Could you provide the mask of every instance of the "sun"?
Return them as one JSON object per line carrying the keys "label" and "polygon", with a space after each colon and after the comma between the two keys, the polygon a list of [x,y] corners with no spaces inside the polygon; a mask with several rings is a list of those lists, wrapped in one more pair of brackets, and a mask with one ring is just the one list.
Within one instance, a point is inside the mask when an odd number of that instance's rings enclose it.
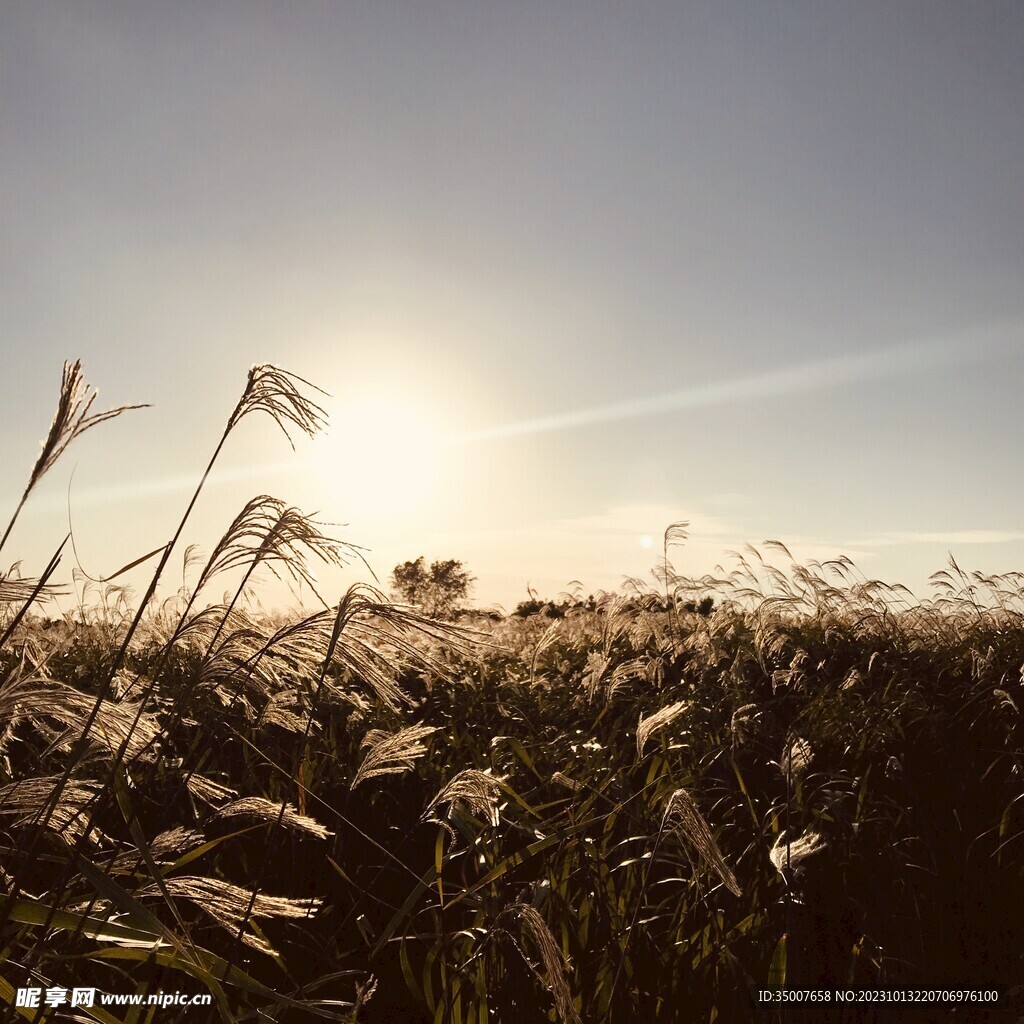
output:
{"label": "sun", "polygon": [[438,495],[438,482],[442,471],[444,438],[433,417],[425,408],[404,397],[364,397],[354,402],[339,403],[331,412],[331,421],[326,433],[314,443],[312,470],[331,505],[348,519],[362,515],[389,521],[423,511]]}

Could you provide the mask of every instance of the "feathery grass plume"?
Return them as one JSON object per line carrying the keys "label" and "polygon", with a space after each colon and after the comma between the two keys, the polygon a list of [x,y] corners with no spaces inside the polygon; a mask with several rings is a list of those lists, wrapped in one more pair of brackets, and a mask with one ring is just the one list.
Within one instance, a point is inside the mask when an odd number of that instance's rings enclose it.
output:
{"label": "feathery grass plume", "polygon": [[576,792],[583,788],[582,784],[570,778],[560,771],[555,771],[551,777],[551,781],[572,791]]}
{"label": "feathery grass plume", "polygon": [[636,731],[637,758],[643,757],[643,748],[654,732],[669,725],[678,718],[691,706],[691,702],[685,701],[680,701],[663,708],[647,718],[641,714]]}
{"label": "feathery grass plume", "polygon": [[203,569],[196,584],[195,593],[199,592],[214,575],[236,568],[247,568],[250,572],[263,563],[281,579],[280,565],[293,580],[314,588],[315,578],[307,563],[307,553],[314,555],[326,564],[340,567],[344,565],[346,555],[360,556],[358,547],[326,536],[321,529],[323,525],[276,498],[261,494],[247,502],[218,543]]}
{"label": "feathery grass plume", "polygon": [[310,714],[303,710],[297,702],[297,694],[292,691],[283,691],[271,696],[258,716],[257,726],[274,725],[286,731],[300,734],[305,733],[307,729],[312,733],[316,733],[319,727],[316,721],[310,721]]}
{"label": "feathery grass plume", "polygon": [[556,633],[560,627],[560,621],[556,619],[548,627],[535,646],[531,662],[530,677],[531,685],[536,682],[536,673],[539,659],[542,653],[553,643]]}
{"label": "feathery grass plume", "polygon": [[[233,428],[248,412],[264,410],[274,418],[294,448],[294,444],[288,431],[290,424],[311,435],[326,422],[323,409],[302,395],[294,382],[309,383],[274,367],[256,366],[250,370],[246,388],[229,418],[224,430],[170,541],[165,546],[136,613],[124,634],[109,669],[109,675],[99,697],[106,697],[113,678],[122,667],[136,632],[152,599],[171,554],[180,538],[211,472]],[[80,417],[71,419],[73,429],[67,441],[108,415],[83,419],[88,404]],[[81,725],[81,735],[89,735],[101,708],[98,699]],[[76,761],[69,764],[54,794],[54,801],[59,799],[61,786],[70,780]],[[115,761],[122,757],[130,739],[130,733],[115,756]],[[142,701],[148,699],[151,691],[147,688]]]}
{"label": "feathery grass plume", "polygon": [[436,659],[413,642],[414,636],[438,643],[451,652],[467,656],[472,653],[468,642],[481,636],[478,632],[450,623],[440,623],[407,608],[394,606],[378,589],[358,582],[349,588],[333,613],[322,613],[334,621],[327,650],[346,674],[366,684],[381,703],[392,710],[416,703],[394,682],[397,673],[406,663],[429,669],[441,678],[448,678],[445,669]]}
{"label": "feathery grass plume", "polygon": [[[149,844],[149,853],[155,863],[164,863],[175,860],[183,854],[202,845],[206,840],[204,834],[196,830],[183,827],[176,827],[159,834]],[[130,850],[120,854],[110,863],[109,874],[131,874],[143,868],[145,864],[145,859],[139,850]]]}
{"label": "feathery grass plume", "polygon": [[502,787],[498,780],[486,772],[473,768],[462,770],[446,783],[428,804],[420,820],[427,820],[441,803],[463,803],[471,814],[483,818],[493,824],[498,824],[498,802],[502,793]]}
{"label": "feathery grass plume", "polygon": [[94,426],[118,416],[125,411],[148,407],[144,405],[127,405],[114,408],[101,413],[89,414],[98,392],[84,381],[80,361],[76,360],[72,365],[65,361],[57,409],[47,435],[43,442],[41,451],[31,472],[28,483],[0,542],[2,549],[30,493],[73,441]]}
{"label": "feathery grass plume", "polygon": [[[849,670],[840,686],[840,691],[848,691],[860,685],[863,680],[861,673],[855,666]],[[871,656],[873,661],[874,655]]]}
{"label": "feathery grass plume", "polygon": [[607,677],[605,688],[605,696],[610,700],[621,686],[628,681],[647,678],[650,671],[652,658],[645,656],[626,660],[616,665]]}
{"label": "feathery grass plume", "polygon": [[216,690],[218,696],[225,704],[243,700],[243,695],[254,696],[266,700],[283,687],[283,682],[271,659],[262,657],[266,638],[256,627],[243,627],[227,634],[214,642],[203,658],[197,680],[198,684]]}
{"label": "feathery grass plume", "polygon": [[783,773],[792,777],[798,777],[806,772],[815,756],[811,745],[804,739],[797,737],[786,747],[780,759],[779,766]]}
{"label": "feathery grass plume", "polygon": [[593,700],[601,686],[603,680],[611,662],[599,651],[589,651],[581,680],[588,700]]}
{"label": "feathery grass plume", "polygon": [[299,813],[294,806],[288,803],[281,804],[259,797],[247,797],[230,803],[214,812],[213,818],[217,820],[240,817],[247,818],[254,818],[271,823],[278,823],[291,830],[323,839],[333,834],[313,818]]}
{"label": "feathery grass plume", "polygon": [[372,998],[376,992],[379,983],[375,976],[369,975],[364,983],[357,983],[355,991],[355,1002],[353,1003],[351,1015],[347,1018],[347,1024],[358,1024],[358,1020],[361,1010]]}
{"label": "feathery grass plume", "polygon": [[553,996],[558,1017],[564,1022],[580,1023],[580,1018],[574,1007],[568,980],[568,966],[554,937],[540,913],[531,904],[516,903],[504,910],[497,920],[500,926],[504,919],[513,918],[519,922],[521,936],[529,941],[540,959],[540,970],[519,950],[529,969]]}
{"label": "feathery grass plume", "polygon": [[50,579],[60,564],[62,552],[70,536],[70,533],[63,540],[48,563],[40,577],[33,581],[32,591],[30,595],[24,599],[20,607],[7,624],[6,628],[0,637],[0,648],[3,648],[27,614],[30,608],[40,596],[44,596]]}
{"label": "feathery grass plume", "polygon": [[[320,898],[312,898],[303,900],[259,894],[217,879],[200,876],[179,876],[163,879],[166,890],[172,896],[189,900],[226,930],[236,935],[241,934],[241,940],[250,947],[271,956],[277,956],[276,952],[265,939],[244,928],[249,918],[281,918],[300,919],[311,915],[323,904]],[[145,896],[162,895],[160,888],[154,885],[143,889],[140,894]]]}
{"label": "feathery grass plume", "polygon": [[670,592],[677,581],[677,577],[670,563],[668,554],[671,544],[685,542],[688,538],[689,521],[678,521],[668,525],[663,534],[663,559],[660,571],[663,578],[664,592],[664,598],[670,612],[670,622],[675,620],[675,602],[670,596]]}
{"label": "feathery grass plume", "polygon": [[[61,781],[60,775],[25,779],[0,787],[0,816],[15,816],[12,828],[37,824],[42,817],[44,827],[56,833],[70,846],[83,838],[91,804],[96,800],[101,788],[98,784],[73,780],[66,783],[60,791],[59,797],[54,801],[55,790]],[[93,829],[89,840],[94,844],[102,837],[97,829]]]}
{"label": "feathery grass plume", "polygon": [[186,776],[186,782],[188,790],[191,794],[210,806],[215,806],[238,796],[237,791],[198,774],[191,773]]}
{"label": "feathery grass plume", "polygon": [[294,449],[294,444],[288,428],[293,427],[311,437],[326,426],[327,416],[323,408],[300,391],[298,385],[304,385],[322,395],[328,394],[303,378],[268,364],[251,366],[245,390],[228,422],[227,431],[231,431],[240,420],[250,413],[260,411],[268,413],[276,422]]}
{"label": "feathery grass plume", "polygon": [[364,737],[360,745],[368,751],[363,761],[352,780],[349,790],[354,790],[359,784],[372,778],[390,774],[400,774],[413,769],[413,761],[427,754],[427,748],[422,741],[437,731],[436,727],[414,725],[392,734],[376,729],[370,730]]}
{"label": "feathery grass plume", "polygon": [[732,734],[734,745],[741,745],[753,735],[753,728],[760,719],[762,712],[761,708],[756,704],[746,704],[736,709],[733,713],[730,720],[730,730]]}
{"label": "feathery grass plume", "polygon": [[[0,687],[0,721],[7,726],[8,732],[21,721],[55,720],[65,727],[65,732],[56,740],[51,749],[63,749],[82,739],[86,739],[91,750],[111,758],[124,746],[124,756],[130,759],[140,756],[160,734],[159,722],[154,714],[140,713],[139,705],[102,700],[50,679],[32,676],[10,677]],[[83,732],[81,723],[95,711],[94,721],[87,735]]]}
{"label": "feathery grass plume", "polygon": [[44,583],[38,578],[23,578],[17,573],[17,565],[11,569],[7,575],[0,575],[0,604],[6,604],[32,602],[42,599],[49,600],[67,593],[67,588],[61,585]]}
{"label": "feathery grass plume", "polygon": [[826,840],[817,832],[812,829],[808,829],[797,839],[791,841],[780,834],[769,853],[769,857],[776,870],[781,874],[791,870],[796,870],[805,859],[825,849],[828,845]]}
{"label": "feathery grass plume", "polygon": [[707,866],[711,867],[730,891],[738,897],[743,893],[733,873],[726,863],[706,821],[685,789],[679,788],[671,794],[662,819],[661,832],[674,830],[697,851]]}
{"label": "feathery grass plume", "polygon": [[993,696],[997,698],[1001,706],[1011,709],[1018,714],[1020,713],[1018,706],[1009,692],[1000,688],[995,688],[992,692]]}

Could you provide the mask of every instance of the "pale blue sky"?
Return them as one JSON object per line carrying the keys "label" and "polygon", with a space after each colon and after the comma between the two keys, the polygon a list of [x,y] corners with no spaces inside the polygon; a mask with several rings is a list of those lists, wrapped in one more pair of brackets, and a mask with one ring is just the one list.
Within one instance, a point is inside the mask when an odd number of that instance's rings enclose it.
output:
{"label": "pale blue sky", "polygon": [[92,574],[105,574],[165,540],[254,362],[272,362],[312,379],[334,394],[335,436],[288,459],[288,444],[252,421],[241,426],[187,537],[208,547],[250,494],[266,491],[339,522],[381,573],[416,555],[463,558],[479,578],[478,599],[515,605],[529,583],[552,595],[575,577],[591,590],[649,570],[657,549],[643,546],[675,518],[694,522],[679,567],[702,574],[741,543],[779,537],[801,558],[849,554],[868,573],[919,589],[951,550],[965,567],[1019,569],[1024,558],[1020,456],[1024,367],[1024,9],[1017,2],[551,3],[6,2],[0,9],[0,262],[4,499],[12,507],[51,417],[63,359],[81,358],[105,405],[148,400],[155,406],[86,436],[42,487],[2,558],[38,570],[65,530],[67,475],[77,463],[72,499],[79,556]]}

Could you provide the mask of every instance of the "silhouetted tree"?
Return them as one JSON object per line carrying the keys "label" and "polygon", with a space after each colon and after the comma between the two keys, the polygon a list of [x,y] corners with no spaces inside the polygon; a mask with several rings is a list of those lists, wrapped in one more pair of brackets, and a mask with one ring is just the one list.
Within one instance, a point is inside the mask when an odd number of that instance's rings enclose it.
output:
{"label": "silhouetted tree", "polygon": [[688,612],[695,612],[704,617],[708,617],[714,609],[714,598],[711,596],[705,596],[699,603],[691,602],[687,602],[684,606],[684,610]]}
{"label": "silhouetted tree", "polygon": [[390,576],[394,595],[403,602],[416,606],[429,616],[443,618],[452,616],[461,600],[465,599],[475,578],[466,571],[462,562],[453,559],[432,562],[428,571],[423,555],[413,561],[409,561],[396,566]]}

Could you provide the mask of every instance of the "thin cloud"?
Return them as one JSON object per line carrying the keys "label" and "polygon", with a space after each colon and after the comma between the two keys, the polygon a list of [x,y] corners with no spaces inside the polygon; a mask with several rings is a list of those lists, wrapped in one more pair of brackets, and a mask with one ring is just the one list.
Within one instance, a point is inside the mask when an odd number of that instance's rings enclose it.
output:
{"label": "thin cloud", "polygon": [[[992,359],[1020,352],[1021,326],[1013,323],[941,339],[821,360],[655,395],[438,437],[439,445],[471,444],[625,420],[655,417],[670,413],[803,393],[813,390],[921,374],[966,363]],[[93,507],[133,498],[180,492],[193,486],[198,477],[178,475],[135,479],[132,484],[78,491],[72,498],[79,507]],[[223,469],[210,476],[210,485],[250,479],[272,471],[296,473],[316,468],[314,455],[283,461],[254,462],[242,467]],[[996,541],[967,539],[953,543],[991,543]],[[43,501],[55,505],[63,500],[54,495]],[[912,539],[876,543],[916,543]]]}
{"label": "thin cloud", "polygon": [[924,544],[950,546],[995,544],[1003,544],[1024,541],[1024,533],[1015,531],[983,530],[963,530],[961,531],[942,531],[934,532],[918,531],[881,533],[856,541],[849,542],[847,546],[851,547],[890,546]]}
{"label": "thin cloud", "polygon": [[632,419],[652,417],[669,413],[802,393],[817,389],[838,387],[860,382],[922,374],[938,369],[1007,355],[1019,350],[1021,327],[1013,324],[1012,329],[1000,328],[931,341],[911,343],[897,347],[814,361],[739,378],[699,385],[695,387],[502,425],[451,435],[448,443],[476,443]]}

